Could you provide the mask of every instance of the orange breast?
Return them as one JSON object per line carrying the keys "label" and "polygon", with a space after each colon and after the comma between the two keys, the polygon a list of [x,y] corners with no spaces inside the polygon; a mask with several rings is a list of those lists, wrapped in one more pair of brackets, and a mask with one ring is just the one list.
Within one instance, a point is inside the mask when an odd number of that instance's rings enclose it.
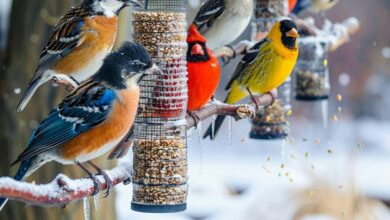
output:
{"label": "orange breast", "polygon": [[109,18],[102,16],[95,16],[97,17],[86,19],[85,24],[82,30],[81,44],[76,48],[68,55],[59,61],[53,68],[56,72],[64,74],[69,74],[80,71],[91,62],[94,61],[95,55],[101,53],[107,53],[111,51],[114,44],[116,35],[117,29],[118,18],[116,16]]}
{"label": "orange breast", "polygon": [[80,156],[92,153],[114,140],[122,139],[130,129],[134,121],[138,107],[139,95],[139,89],[122,91],[118,94],[120,101],[115,103],[109,119],[101,125],[79,135],[65,144],[60,149],[60,154],[64,159],[74,161]]}
{"label": "orange breast", "polygon": [[193,111],[197,110],[207,104],[214,94],[217,88],[220,78],[220,68],[218,62],[214,56],[208,62],[198,63],[187,62],[188,76],[188,111]]}

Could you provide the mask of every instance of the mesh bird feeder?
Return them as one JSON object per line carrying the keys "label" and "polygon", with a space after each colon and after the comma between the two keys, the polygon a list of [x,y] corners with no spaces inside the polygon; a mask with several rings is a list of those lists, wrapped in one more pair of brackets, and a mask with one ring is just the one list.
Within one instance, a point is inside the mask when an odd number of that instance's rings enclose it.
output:
{"label": "mesh bird feeder", "polygon": [[255,139],[271,140],[274,139],[283,139],[287,137],[289,133],[289,123],[287,117],[291,112],[291,80],[290,78],[278,88],[278,98],[271,106],[260,109],[257,113],[256,117],[252,121],[252,127],[250,135],[250,138]]}
{"label": "mesh bird feeder", "polygon": [[295,97],[297,100],[308,101],[315,101],[328,99],[330,91],[329,75],[328,58],[328,44],[320,38],[311,36],[312,37],[305,37],[299,39],[299,45],[300,51],[298,61],[296,65],[294,70],[295,82]]}
{"label": "mesh bird feeder", "polygon": [[270,29],[277,20],[279,18],[288,15],[288,0],[254,0],[255,2],[254,12],[254,16],[252,24],[253,28],[252,35],[253,35],[252,40],[259,40],[263,39],[265,35]]}
{"label": "mesh bird feeder", "polygon": [[134,154],[133,165],[133,192],[132,209],[136,211],[154,213],[162,213],[184,211],[186,207],[186,203],[188,187],[187,182],[187,158],[186,125],[185,121],[187,101],[186,40],[186,11],[187,5],[186,0],[146,0],[142,2],[144,7],[135,8],[133,15],[134,40],[144,45],[149,52],[155,63],[159,65],[164,74],[160,76],[154,75],[145,77],[140,84],[141,91],[139,111],[134,127],[134,145],[133,150]]}
{"label": "mesh bird feeder", "polygon": [[[264,108],[257,112],[257,116],[252,121],[252,127],[250,137],[254,139],[262,139],[266,140],[279,139],[283,139],[289,135],[289,124],[286,116],[291,112],[291,82],[290,78],[278,88],[278,99],[271,106]],[[279,18],[288,15],[288,0],[255,0],[255,8],[254,17],[252,25],[252,41],[260,41],[266,37],[269,31]]]}

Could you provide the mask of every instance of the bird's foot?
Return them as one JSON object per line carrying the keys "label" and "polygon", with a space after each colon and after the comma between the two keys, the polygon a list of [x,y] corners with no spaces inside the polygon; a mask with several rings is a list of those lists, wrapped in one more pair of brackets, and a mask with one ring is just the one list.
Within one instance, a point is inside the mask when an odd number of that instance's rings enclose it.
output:
{"label": "bird's foot", "polygon": [[200,119],[198,115],[197,116],[195,112],[187,111],[187,114],[194,119],[195,128],[198,128],[198,125],[201,120]]}
{"label": "bird's foot", "polygon": [[229,45],[225,45],[224,48],[228,51],[230,52],[225,53],[227,54],[221,57],[221,58],[223,65],[223,66],[227,66],[230,62],[232,59],[236,58],[237,55],[235,49],[234,50],[233,46]]}
{"label": "bird's foot", "polygon": [[93,196],[97,195],[100,191],[100,183],[96,176],[89,171],[85,166],[78,162],[76,162],[77,165],[85,172],[86,172],[93,182],[94,184],[94,191]]}
{"label": "bird's foot", "polygon": [[97,165],[90,161],[87,162],[99,173],[96,174],[101,175],[104,177],[107,187],[106,192],[105,192],[103,197],[106,198],[109,196],[111,189],[113,185],[113,183],[112,181],[106,172],[97,166]]}
{"label": "bird's foot", "polygon": [[255,109],[251,106],[247,104],[243,104],[245,105],[240,105],[237,109],[237,116],[239,117],[238,119],[250,118],[254,118],[256,114],[256,109]]}
{"label": "bird's foot", "polygon": [[52,79],[53,85],[57,87],[58,86],[64,86],[67,91],[69,92],[73,92],[79,85],[79,83],[72,77],[62,74],[56,74]]}
{"label": "bird's foot", "polygon": [[272,98],[271,105],[276,101],[278,94],[278,90],[276,89],[275,89],[271,90],[271,91],[266,94],[269,94]]}
{"label": "bird's foot", "polygon": [[254,103],[256,107],[256,112],[259,111],[260,107],[260,103],[259,105],[258,101],[249,88],[247,88],[247,90],[249,94],[251,99]]}

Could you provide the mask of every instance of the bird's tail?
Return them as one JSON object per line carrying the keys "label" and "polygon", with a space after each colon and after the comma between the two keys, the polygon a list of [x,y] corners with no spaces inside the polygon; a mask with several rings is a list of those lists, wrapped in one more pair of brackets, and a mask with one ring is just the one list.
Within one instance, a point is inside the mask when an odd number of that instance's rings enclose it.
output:
{"label": "bird's tail", "polygon": [[38,87],[50,79],[46,78],[42,78],[44,77],[40,76],[30,82],[21,99],[17,107],[17,112],[21,112],[26,106],[36,91]]}
{"label": "bird's tail", "polygon": [[[210,125],[207,130],[203,137],[204,139],[208,137],[209,135],[211,140],[214,140],[217,133],[221,127],[226,117],[227,116],[218,115],[213,125]],[[214,129],[213,128],[214,125]]]}
{"label": "bird's tail", "polygon": [[[33,171],[31,168],[31,160],[25,160],[27,161],[23,161],[19,169],[14,177],[15,180],[22,181],[26,179],[32,172]],[[2,210],[8,201],[8,198],[0,198],[0,211]]]}

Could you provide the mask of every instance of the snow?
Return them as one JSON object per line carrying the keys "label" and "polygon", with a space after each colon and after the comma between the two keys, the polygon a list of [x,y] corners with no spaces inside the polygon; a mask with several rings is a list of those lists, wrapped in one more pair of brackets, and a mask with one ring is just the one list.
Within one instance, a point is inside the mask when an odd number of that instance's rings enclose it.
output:
{"label": "snow", "polygon": [[[291,123],[293,133],[286,143],[284,156],[280,155],[282,141],[262,141],[247,139],[250,129],[250,121],[233,122],[233,133],[232,146],[229,151],[228,122],[222,128],[214,142],[205,139],[199,144],[197,139],[189,141],[189,185],[188,210],[182,213],[170,214],[152,214],[138,213],[130,210],[130,205],[132,194],[132,187],[122,185],[117,188],[117,212],[119,220],[131,219],[144,220],[154,219],[169,220],[209,219],[214,220],[262,219],[267,220],[277,219],[289,220],[296,210],[298,203],[292,197],[296,191],[308,188],[318,179],[324,180],[337,189],[346,190],[351,180],[355,183],[359,192],[366,196],[378,198],[390,198],[390,173],[388,173],[390,149],[390,122],[383,122],[370,119],[363,119],[354,123],[341,113],[339,123],[330,123],[326,133],[321,126],[311,126],[312,120],[302,121],[296,118],[292,118]],[[390,219],[389,211],[379,205],[375,210],[380,219]],[[330,219],[330,216],[308,216],[305,220]],[[131,155],[128,155],[127,161],[131,161]],[[202,161],[198,160],[200,154],[202,154]],[[332,149],[332,153],[328,153],[328,149]]]}

